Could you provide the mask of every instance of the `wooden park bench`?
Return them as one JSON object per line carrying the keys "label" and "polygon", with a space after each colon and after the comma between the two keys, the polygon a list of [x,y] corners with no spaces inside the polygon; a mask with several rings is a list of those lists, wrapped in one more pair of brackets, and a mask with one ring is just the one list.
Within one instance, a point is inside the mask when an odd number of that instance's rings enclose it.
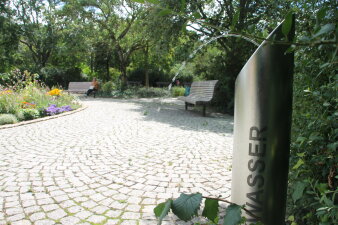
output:
{"label": "wooden park bench", "polygon": [[[92,82],[69,82],[68,90],[66,90],[70,93],[73,93],[86,94],[91,85]],[[95,91],[91,92],[93,93],[95,99],[96,92]]]}
{"label": "wooden park bench", "polygon": [[190,93],[188,96],[183,96],[179,97],[180,100],[185,101],[185,109],[188,110],[188,106],[193,105],[202,105],[203,107],[203,116],[207,115],[206,114],[206,105],[208,105],[211,101],[214,95],[214,93],[215,87],[218,81],[219,80],[210,80],[208,81],[200,81],[194,82],[191,84]]}

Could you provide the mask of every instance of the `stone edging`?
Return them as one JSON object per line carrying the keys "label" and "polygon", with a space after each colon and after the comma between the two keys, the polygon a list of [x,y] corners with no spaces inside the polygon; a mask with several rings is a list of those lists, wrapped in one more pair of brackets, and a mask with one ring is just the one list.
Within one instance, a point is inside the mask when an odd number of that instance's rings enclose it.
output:
{"label": "stone edging", "polygon": [[12,124],[0,125],[0,130],[3,129],[12,128],[25,125],[39,122],[44,121],[61,117],[76,113],[77,112],[79,112],[87,108],[88,108],[88,106],[84,106],[80,108],[75,110],[59,114],[51,116],[47,116],[45,117],[32,120],[19,122],[19,123]]}

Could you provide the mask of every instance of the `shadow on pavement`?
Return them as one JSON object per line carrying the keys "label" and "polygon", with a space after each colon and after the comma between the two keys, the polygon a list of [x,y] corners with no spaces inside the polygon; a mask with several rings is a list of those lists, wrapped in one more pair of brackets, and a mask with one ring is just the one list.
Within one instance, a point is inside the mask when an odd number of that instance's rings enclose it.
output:
{"label": "shadow on pavement", "polygon": [[196,131],[207,132],[222,133],[228,135],[232,135],[233,131],[233,116],[217,113],[210,113],[205,117],[202,116],[202,113],[194,108],[190,108],[187,112],[184,107],[184,103],[175,99],[163,99],[159,98],[143,99],[124,99],[102,98],[81,98],[82,101],[118,102],[123,104],[124,103],[131,103],[138,106],[130,110],[137,112],[141,114],[144,121],[152,121],[169,124],[169,125],[174,127],[178,127],[185,130],[191,130]]}

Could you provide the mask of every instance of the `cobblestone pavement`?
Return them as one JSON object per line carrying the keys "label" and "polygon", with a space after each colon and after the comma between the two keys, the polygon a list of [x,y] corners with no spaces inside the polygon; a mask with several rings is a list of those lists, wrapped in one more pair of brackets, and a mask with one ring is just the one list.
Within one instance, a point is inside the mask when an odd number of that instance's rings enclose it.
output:
{"label": "cobblestone pavement", "polygon": [[[183,104],[177,105],[175,100],[146,99],[134,100],[90,99],[83,99],[83,103],[89,106],[86,110],[67,116],[18,127],[0,130],[0,224],[34,224],[38,225],[59,224],[112,224],[133,225],[156,224],[153,209],[155,205],[173,197],[178,197],[181,192],[193,193],[198,191],[204,195],[229,197],[230,193],[233,118],[229,116],[202,117],[200,112],[192,111],[185,111]],[[174,216],[168,216],[164,224],[191,224],[176,221]]]}

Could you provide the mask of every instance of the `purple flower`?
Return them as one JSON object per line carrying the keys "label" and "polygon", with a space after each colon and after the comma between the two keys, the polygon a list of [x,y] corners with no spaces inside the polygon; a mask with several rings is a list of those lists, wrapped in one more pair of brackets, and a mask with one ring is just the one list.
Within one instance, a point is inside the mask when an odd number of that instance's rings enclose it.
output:
{"label": "purple flower", "polygon": [[67,106],[58,107],[54,104],[51,104],[50,106],[45,109],[46,114],[49,115],[54,115],[64,112],[71,111],[74,110],[70,107],[72,106],[66,105]]}

